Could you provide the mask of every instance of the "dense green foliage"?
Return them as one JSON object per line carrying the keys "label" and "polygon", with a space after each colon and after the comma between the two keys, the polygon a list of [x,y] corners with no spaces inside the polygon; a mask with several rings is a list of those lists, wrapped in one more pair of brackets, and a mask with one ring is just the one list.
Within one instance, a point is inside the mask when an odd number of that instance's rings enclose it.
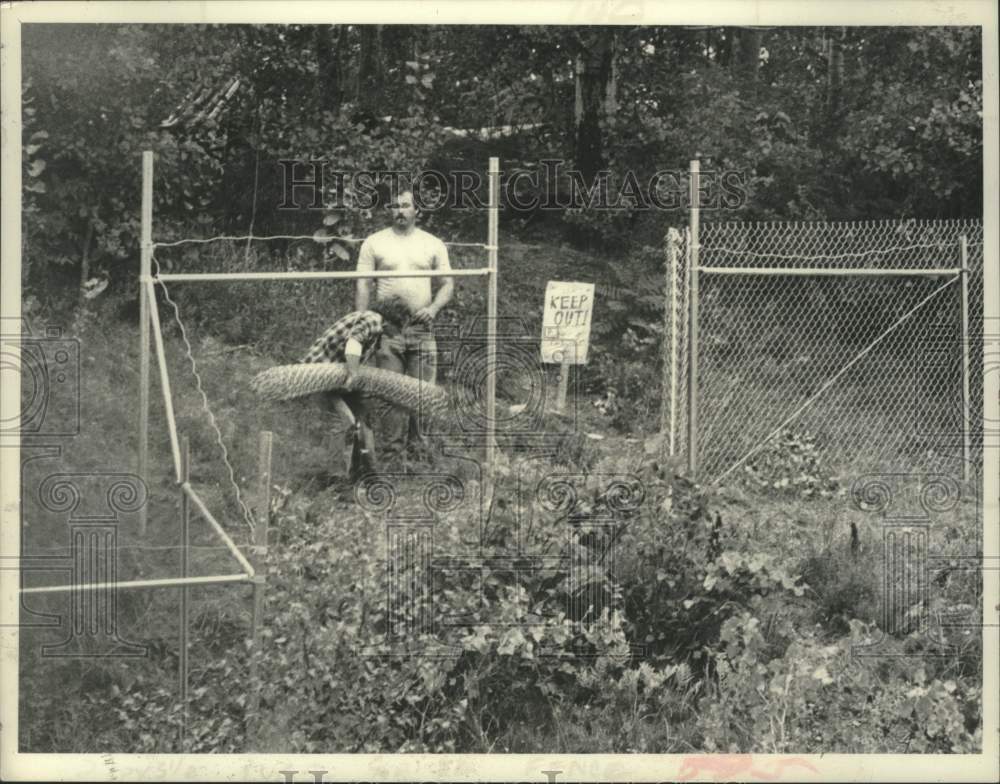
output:
{"label": "dense green foliage", "polygon": [[[151,646],[147,660],[51,659],[39,655],[41,641],[61,639],[61,630],[30,630],[22,635],[21,742],[33,751],[238,752],[242,751],[627,752],[967,752],[981,747],[981,637],[976,628],[957,625],[934,631],[944,640],[902,630],[884,640],[886,652],[912,655],[854,658],[851,647],[879,639],[882,567],[876,519],[848,509],[843,486],[831,485],[808,437],[791,433],[777,442],[745,484],[708,492],[686,480],[679,464],[658,458],[663,445],[656,436],[630,445],[599,412],[588,414],[562,453],[526,472],[505,449],[499,464],[498,502],[488,516],[488,552],[509,550],[520,491],[532,520],[527,552],[575,555],[594,545],[583,536],[567,542],[566,514],[549,515],[517,484],[530,488],[551,471],[588,472],[592,477],[575,510],[594,511],[603,498],[602,476],[636,475],[644,485],[645,504],[625,517],[600,602],[617,605],[601,626],[552,614],[571,597],[566,575],[486,568],[467,584],[452,576],[433,585],[434,618],[464,613],[469,625],[438,628],[434,637],[451,643],[454,656],[382,658],[358,655],[367,643],[378,643],[386,627],[384,529],[357,511],[349,488],[337,483],[322,491],[309,474],[330,457],[327,422],[305,404],[259,410],[246,388],[249,378],[275,361],[264,354],[222,352],[226,345],[198,333],[195,347],[205,388],[240,474],[253,472],[256,444],[238,433],[264,427],[275,431],[276,457],[265,629],[257,680],[250,679],[246,590],[209,588],[193,596],[190,700],[185,713],[177,695],[177,596],[171,591],[129,591],[120,596],[120,626],[128,638]],[[66,467],[98,469],[128,459],[130,446],[118,422],[135,418],[135,401],[107,407],[113,389],[135,382],[119,360],[136,352],[134,331],[113,320],[114,302],[101,300],[72,330],[88,349],[84,411],[86,449],[66,457]],[[938,574],[927,609],[932,617],[979,617],[982,579],[961,567],[980,520],[970,498],[934,525],[933,552],[952,566]],[[179,426],[191,439],[197,483],[239,541],[246,538],[176,335],[167,338]],[[122,550],[121,573],[175,574],[176,565],[162,550],[176,544],[177,511],[165,433],[155,428],[151,554]],[[444,514],[435,526],[435,552],[462,552],[472,532],[467,514]],[[52,516],[30,530],[28,546],[62,542],[66,523]],[[226,554],[194,548],[197,574],[230,569]],[[853,548],[841,511],[860,525],[861,546]],[[298,315],[270,315],[284,332]],[[592,428],[605,431],[604,441],[584,437]],[[434,470],[463,473],[446,460]],[[648,418],[628,429],[656,429]],[[198,545],[213,543],[201,525]],[[476,482],[466,475],[467,493],[476,493]]]}
{"label": "dense green foliage", "polygon": [[[881,544],[872,525],[852,548],[843,511],[845,490],[808,432],[785,431],[747,467],[744,485],[709,492],[689,482],[650,434],[659,428],[663,231],[686,220],[681,206],[674,210],[503,212],[501,316],[518,317],[537,336],[545,280],[579,277],[599,282],[591,363],[581,374],[578,430],[526,480],[564,470],[641,477],[649,502],[622,527],[597,626],[574,617],[529,627],[514,622],[571,599],[566,577],[480,569],[481,585],[434,584],[435,609],[473,616],[474,623],[442,630],[455,656],[376,658],[357,654],[385,631],[383,530],[352,508],[344,486],[321,488],[312,475],[331,458],[330,422],[307,404],[265,410],[247,392],[253,373],[295,357],[351,300],[351,290],[299,284],[174,290],[210,402],[243,485],[255,470],[254,430],[274,430],[277,452],[264,645],[249,651],[246,592],[207,590],[193,598],[191,696],[185,710],[176,697],[176,594],[134,591],[121,601],[122,624],[153,648],[144,661],[46,659],[37,652],[45,629],[22,634],[21,744],[28,751],[840,752],[975,751],[981,744],[981,638],[976,628],[948,627],[944,657],[852,659],[850,647],[880,637]],[[970,29],[411,28],[92,25],[24,27],[24,272],[29,322],[65,324],[64,297],[100,294],[90,277],[111,281],[107,293],[80,309],[66,331],[84,346],[82,436],[60,468],[96,470],[133,463],[134,445],[121,425],[138,414],[120,390],[138,382],[134,319],[123,325],[137,286],[140,151],[156,151],[155,239],[252,232],[361,236],[380,224],[380,215],[349,190],[335,210],[283,210],[279,158],[326,159],[340,169],[477,169],[498,154],[506,171],[532,171],[543,157],[562,158],[584,171],[635,172],[638,182],[699,156],[704,170],[738,169],[749,199],[732,210],[706,210],[706,219],[835,219],[978,216],[981,211],[980,33]],[[156,262],[166,269],[221,270],[351,268],[355,243],[305,242],[162,249]],[[168,305],[161,307],[179,429],[191,438],[195,477],[215,508],[232,510],[229,486]],[[959,566],[980,523],[973,504],[966,502],[935,529],[934,553],[957,564],[942,574],[930,613],[981,618],[980,576]],[[176,508],[165,431],[153,430],[154,555],[123,555],[122,576],[157,567],[175,574]],[[513,451],[503,449],[489,547],[508,547],[518,500]],[[481,240],[483,212],[445,209],[423,216],[424,225],[451,240]],[[593,543],[566,537],[566,520],[539,519],[531,544],[540,551],[578,556]],[[465,323],[483,310],[482,288],[459,280],[454,306],[440,318]],[[441,552],[470,539],[470,519],[444,516],[434,533]],[[889,653],[940,654],[921,634],[900,632],[885,640]],[[66,521],[41,521],[31,532],[31,546],[62,545]],[[521,130],[487,142],[449,130],[499,126]],[[232,566],[206,546],[198,566],[207,573]],[[601,502],[597,484],[582,503]],[[499,398],[515,403],[502,378]]]}
{"label": "dense green foliage", "polygon": [[[379,221],[350,187],[334,211],[277,210],[283,198],[280,159],[324,160],[339,170],[468,168],[484,172],[487,155],[500,155],[505,172],[538,171],[540,159],[559,158],[589,176],[607,168],[613,195],[631,172],[643,189],[657,170],[685,170],[691,157],[701,157],[703,171],[735,170],[747,200],[705,213],[707,219],[839,219],[978,216],[981,211],[982,102],[980,33],[974,28],[818,28],[742,29],[506,27],[27,25],[24,35],[25,278],[35,296],[52,296],[54,282],[131,275],[137,250],[140,151],[156,151],[156,238],[244,232],[361,234]],[[598,243],[617,252],[660,241],[665,225],[684,223],[684,210],[637,209],[626,197],[617,210],[567,209],[544,215],[505,210],[504,222],[564,233],[576,243]],[[430,226],[452,235],[482,228],[475,210],[441,210],[426,217]],[[509,126],[513,134],[487,142],[451,131]],[[352,247],[328,242],[321,250],[332,263],[348,262]],[[182,263],[164,252],[164,263]]]}

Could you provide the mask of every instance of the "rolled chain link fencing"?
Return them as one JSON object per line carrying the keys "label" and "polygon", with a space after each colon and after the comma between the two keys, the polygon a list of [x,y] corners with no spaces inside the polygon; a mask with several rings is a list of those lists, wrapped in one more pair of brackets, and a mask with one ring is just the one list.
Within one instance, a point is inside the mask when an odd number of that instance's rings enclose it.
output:
{"label": "rolled chain link fencing", "polygon": [[[768,223],[704,223],[700,226],[698,320],[697,474],[701,481],[719,481],[754,474],[770,452],[784,443],[794,450],[807,443],[828,476],[850,478],[869,471],[936,472],[962,475],[964,420],[970,423],[971,462],[977,464],[982,423],[983,233],[978,220]],[[676,456],[689,454],[690,305],[692,246],[690,232],[669,231],[666,241],[666,301],[663,426]],[[966,237],[968,270],[969,404],[963,411],[962,376],[963,322],[960,237]]]}

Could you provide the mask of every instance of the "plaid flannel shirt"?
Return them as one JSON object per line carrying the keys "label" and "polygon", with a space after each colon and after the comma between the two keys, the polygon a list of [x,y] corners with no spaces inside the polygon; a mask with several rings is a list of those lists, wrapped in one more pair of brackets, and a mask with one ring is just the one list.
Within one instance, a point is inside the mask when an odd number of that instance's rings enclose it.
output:
{"label": "plaid flannel shirt", "polygon": [[352,337],[362,345],[361,363],[367,362],[379,347],[379,339],[383,330],[383,320],[380,314],[367,310],[352,312],[337,321],[324,332],[312,345],[300,362],[305,363],[340,362],[346,361],[344,350],[347,342]]}

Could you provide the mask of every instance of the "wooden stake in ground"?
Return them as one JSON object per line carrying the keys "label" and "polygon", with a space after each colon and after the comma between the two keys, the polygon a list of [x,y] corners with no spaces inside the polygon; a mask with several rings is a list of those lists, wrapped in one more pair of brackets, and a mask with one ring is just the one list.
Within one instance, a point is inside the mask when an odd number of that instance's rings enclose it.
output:
{"label": "wooden stake in ground", "polygon": [[570,362],[569,364],[567,353],[563,353],[560,365],[560,374],[558,390],[557,405],[557,411],[561,413],[565,412],[569,373]]}

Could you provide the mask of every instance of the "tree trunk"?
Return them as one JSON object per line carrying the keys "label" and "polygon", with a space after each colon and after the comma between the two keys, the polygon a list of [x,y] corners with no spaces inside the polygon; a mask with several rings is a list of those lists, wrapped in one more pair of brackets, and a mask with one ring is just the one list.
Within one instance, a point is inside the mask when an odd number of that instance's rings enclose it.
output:
{"label": "tree trunk", "polygon": [[575,153],[576,164],[588,183],[604,165],[601,120],[605,117],[608,104],[608,88],[612,78],[612,66],[614,47],[614,32],[609,28],[598,28],[595,33],[583,35],[582,48],[576,59]]}
{"label": "tree trunk", "polygon": [[620,36],[619,32],[616,28],[611,38],[610,70],[605,90],[605,107],[604,105],[605,117],[610,121],[614,121],[617,115],[618,107],[617,95],[618,81],[618,53],[621,47]]}
{"label": "tree trunk", "polygon": [[422,54],[425,50],[424,42],[429,31],[422,27],[416,26],[412,28],[411,45],[412,60],[419,62]]}
{"label": "tree trunk", "polygon": [[316,26],[314,41],[318,70],[316,84],[317,103],[320,111],[338,112],[343,96],[341,65],[341,43],[343,39],[343,25]]}
{"label": "tree trunk", "polygon": [[840,111],[842,100],[843,73],[844,67],[843,44],[846,37],[846,27],[841,27],[838,33],[831,36],[828,40],[828,105],[831,116],[836,116]]}
{"label": "tree trunk", "polygon": [[382,41],[383,25],[362,25],[360,29],[360,50],[355,91],[355,99],[360,105],[367,106],[372,105],[377,101],[382,89],[383,76]]}
{"label": "tree trunk", "polygon": [[726,27],[721,30],[717,39],[716,50],[716,58],[718,63],[723,67],[730,68],[734,66],[734,51],[733,40],[736,34],[736,28],[730,27]]}
{"label": "tree trunk", "polygon": [[583,115],[583,92],[582,77],[584,69],[584,64],[582,55],[578,55],[575,59],[574,64],[575,83],[574,128],[575,133],[581,122]]}
{"label": "tree trunk", "polygon": [[739,42],[739,66],[741,75],[749,81],[756,83],[760,60],[760,52],[762,44],[762,31],[755,28],[744,28],[740,31]]}
{"label": "tree trunk", "polygon": [[405,106],[405,100],[399,97],[401,93],[409,95],[409,90],[403,87],[406,75],[414,73],[405,66],[405,62],[413,59],[414,39],[417,25],[384,25],[381,32],[382,69],[383,81],[383,94],[373,97],[380,102],[375,113],[379,116],[399,114],[398,106]]}
{"label": "tree trunk", "polygon": [[360,32],[358,65],[354,82],[354,97],[356,108],[352,121],[363,123],[367,129],[371,130],[377,127],[380,104],[384,96],[385,74],[385,61],[383,55],[383,25],[364,25],[359,28]]}

